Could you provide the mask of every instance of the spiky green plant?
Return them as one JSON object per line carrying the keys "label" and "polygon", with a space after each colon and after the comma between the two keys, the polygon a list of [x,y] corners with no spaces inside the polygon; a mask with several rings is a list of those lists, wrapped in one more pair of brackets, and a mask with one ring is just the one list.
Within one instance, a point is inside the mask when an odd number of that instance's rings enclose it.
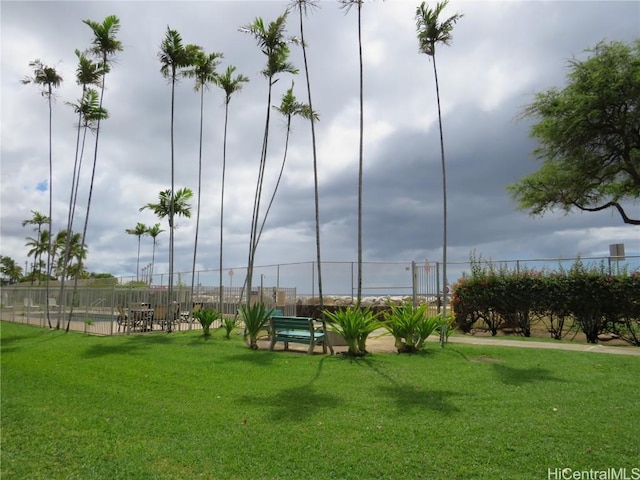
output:
{"label": "spiky green plant", "polygon": [[264,303],[255,303],[249,306],[243,305],[240,307],[240,311],[245,327],[244,337],[249,339],[249,347],[252,349],[258,349],[257,340],[259,333],[265,329],[265,323],[270,317],[273,311],[273,310],[266,307]]}
{"label": "spiky green plant", "polygon": [[199,321],[203,328],[203,334],[206,338],[210,336],[210,327],[214,321],[218,320],[221,316],[220,312],[219,312],[214,309],[200,309],[200,310],[193,312],[193,316]]}
{"label": "spiky green plant", "polygon": [[441,314],[433,315],[429,315],[428,310],[428,305],[424,304],[416,307],[409,303],[405,303],[401,305],[389,305],[389,310],[384,313],[384,321],[383,325],[395,339],[395,346],[399,353],[409,353],[418,351],[424,349],[424,343],[429,336],[438,328],[443,326],[444,322]]}
{"label": "spiky green plant", "polygon": [[233,330],[237,327],[237,320],[234,318],[225,318],[222,323],[222,327],[224,328],[225,332],[225,337],[223,337],[227,340],[230,340],[230,335]]}
{"label": "spiky green plant", "polygon": [[348,347],[347,355],[354,356],[362,356],[366,354],[366,340],[371,333],[382,326],[378,320],[377,315],[367,307],[350,306],[344,309],[333,312],[325,310],[322,313],[330,320],[326,327],[342,336],[347,343]]}

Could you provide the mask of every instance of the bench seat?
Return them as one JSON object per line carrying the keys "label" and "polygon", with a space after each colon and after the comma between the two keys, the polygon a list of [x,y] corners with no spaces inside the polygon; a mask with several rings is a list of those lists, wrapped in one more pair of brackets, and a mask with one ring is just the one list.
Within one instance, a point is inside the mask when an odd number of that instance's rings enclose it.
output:
{"label": "bench seat", "polygon": [[284,342],[287,350],[289,342],[309,345],[308,352],[310,355],[316,345],[322,345],[324,354],[328,345],[333,355],[333,348],[328,339],[326,332],[326,326],[324,322],[316,322],[313,318],[301,317],[272,316],[269,321],[271,339],[270,348],[271,352],[277,342]]}

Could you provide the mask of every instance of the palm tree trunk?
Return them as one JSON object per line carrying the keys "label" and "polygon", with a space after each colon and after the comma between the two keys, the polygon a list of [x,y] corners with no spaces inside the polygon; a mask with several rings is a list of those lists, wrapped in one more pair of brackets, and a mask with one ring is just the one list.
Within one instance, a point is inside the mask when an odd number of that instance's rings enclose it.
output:
{"label": "palm tree trunk", "polygon": [[195,280],[195,275],[197,251],[200,216],[201,189],[202,177],[202,149],[203,127],[204,86],[201,87],[200,118],[199,147],[198,174],[198,185],[197,204],[196,225],[194,245],[194,249],[192,271],[191,294],[191,302],[193,303]]}
{"label": "palm tree trunk", "polygon": [[223,313],[223,272],[222,274],[223,266],[223,239],[224,205],[225,173],[226,175],[226,149],[227,135],[229,102],[227,98],[225,109],[225,117],[224,126],[223,147],[222,171],[221,190],[220,224],[220,237],[219,260],[219,298],[220,312]]}
{"label": "palm tree trunk", "polygon": [[304,37],[302,4],[298,2],[300,22],[301,41],[305,71],[309,108],[312,115],[310,115],[312,144],[314,183],[315,217],[316,250],[319,300],[320,309],[323,309],[323,295],[321,267],[321,262],[319,204],[318,178],[317,163],[317,154],[315,130],[315,119],[314,121],[309,71],[307,60],[305,41]]}
{"label": "palm tree trunk", "polygon": [[[435,53],[432,58],[433,62],[436,91],[438,114],[439,129],[441,156],[442,177],[443,197],[443,301],[442,318],[446,320],[447,316],[448,287],[447,278],[447,208],[445,154],[444,147],[440,100],[439,91],[439,87],[437,71]],[[446,332],[446,323],[443,324],[440,334],[440,346],[444,347]]]}
{"label": "palm tree trunk", "polygon": [[267,152],[270,117],[272,88],[272,79],[271,77],[267,78],[269,83],[268,92],[267,111],[266,115],[264,137],[258,176],[254,201],[254,206],[252,218],[252,223],[250,236],[249,257],[246,282],[247,292],[247,306],[250,306],[250,302],[252,286],[252,281],[255,253],[258,243],[257,239],[260,204]]}
{"label": "palm tree trunk", "polygon": [[286,162],[290,135],[291,115],[289,115],[287,121],[285,147],[281,166],[275,187],[264,215],[257,237],[256,244],[258,243],[265,225],[268,215],[276,195],[283,173]]}
{"label": "palm tree trunk", "polygon": [[[80,251],[84,251],[86,243],[86,237],[88,226],[93,189],[95,177],[98,153],[99,139],[101,120],[100,115],[97,120],[96,128],[93,163],[86,211]],[[83,266],[83,262],[82,258],[78,258],[78,275],[75,276],[72,297],[74,298],[77,290],[78,278]],[[103,101],[105,86],[106,73],[102,73],[102,81],[99,106],[99,111],[102,111]],[[69,314],[66,331],[68,332],[69,330],[73,312],[73,301],[69,309]],[[107,61],[107,57],[105,53],[103,56],[103,65],[106,65]]]}
{"label": "palm tree trunk", "polygon": [[[49,111],[49,223],[48,221],[49,229],[49,235],[47,267],[46,290],[46,300],[45,304],[46,308],[46,315],[49,328],[51,328],[51,323],[49,311],[49,296],[50,280],[49,271],[51,267],[52,232],[52,205],[53,201],[52,190],[52,172],[53,168],[52,159],[52,103],[51,105],[52,89],[51,84],[49,84],[48,89]],[[56,327],[58,330],[60,327],[60,319],[58,316]]]}
{"label": "palm tree trunk", "polygon": [[359,151],[359,165],[358,188],[358,253],[357,268],[358,272],[357,287],[357,305],[360,305],[362,294],[362,211],[363,157],[363,69],[362,48],[361,25],[361,15],[362,3],[358,1],[358,30],[359,52],[360,88],[360,115],[359,126],[360,130]]}
{"label": "palm tree trunk", "polygon": [[[170,139],[171,147],[171,187],[169,211],[169,224],[170,228],[169,251],[169,270],[168,287],[167,308],[167,312],[172,312],[171,305],[171,300],[173,295],[174,241],[174,216],[175,190],[174,163],[174,114],[175,92],[175,87],[176,67],[173,66],[172,82],[171,105]],[[171,333],[172,322],[168,322],[167,332]]]}

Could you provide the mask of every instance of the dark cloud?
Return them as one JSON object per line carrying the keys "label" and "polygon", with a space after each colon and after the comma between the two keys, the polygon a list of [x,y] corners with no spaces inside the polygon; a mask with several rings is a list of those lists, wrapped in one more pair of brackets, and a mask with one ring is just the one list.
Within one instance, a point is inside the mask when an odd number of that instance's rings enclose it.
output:
{"label": "dark cloud", "polygon": [[[170,83],[161,76],[157,53],[168,25],[180,32],[185,43],[198,43],[208,52],[224,52],[220,70],[231,64],[251,79],[230,103],[225,206],[225,267],[245,265],[253,194],[263,134],[267,84],[260,73],[265,62],[252,37],[237,30],[260,16],[268,22],[284,11],[289,2],[2,2],[2,254],[25,261],[24,237],[32,233],[20,225],[32,210],[48,212],[48,193],[37,190],[48,177],[47,108],[35,89],[18,84],[29,73],[28,62],[36,58],[57,66],[65,78],[54,106],[54,221],[58,229],[66,216],[75,147],[75,116],[65,102],[75,101],[80,91],[74,83],[74,48],[85,49],[93,37],[82,19],[101,20],[110,13],[121,17],[121,39],[125,48],[107,79],[104,103],[112,117],[102,125],[88,236],[90,270],[134,275],[137,239],[124,233],[138,222],[158,223],[151,213],[138,210],[170,185]],[[629,41],[639,35],[640,4],[635,2],[453,2],[449,8],[465,14],[455,28],[453,45],[439,49],[437,58],[442,100],[447,170],[450,259],[464,261],[473,250],[488,258],[522,258],[606,254],[609,243],[626,242],[628,253],[640,253],[637,228],[623,226],[616,214],[551,214],[539,219],[518,211],[504,187],[538,167],[530,154],[535,145],[528,136],[529,122],[516,119],[535,92],[564,84],[567,61],[604,39]],[[442,237],[442,178],[432,62],[418,51],[413,17],[416,5],[406,1],[367,2],[363,9],[365,129],[363,229],[365,260],[409,261],[440,258]],[[357,250],[358,100],[357,12],[344,13],[334,2],[321,2],[321,8],[304,20],[314,106],[322,118],[317,126],[322,254],[325,261],[355,261]],[[262,237],[256,261],[263,264],[315,261],[315,213],[309,124],[298,119],[293,124],[284,175]],[[218,265],[221,170],[224,111],[222,92],[215,86],[205,93],[202,194],[198,268],[215,269]],[[196,188],[198,168],[199,97],[190,79],[181,79],[175,90],[176,185]],[[281,119],[273,112],[265,191],[271,193],[283,157],[285,130]],[[176,270],[191,270],[195,218],[179,220],[176,235]],[[307,100],[301,51],[294,46],[291,59],[301,70],[294,83],[299,101]],[[168,233],[159,236],[156,272],[166,270]],[[86,188],[93,157],[93,139],[89,136],[84,158],[82,186]],[[286,75],[274,85],[273,105],[292,82]],[[87,190],[82,189],[76,223],[83,224]],[[141,265],[151,260],[151,239],[143,239]],[[288,34],[298,35],[298,16],[290,13]]]}

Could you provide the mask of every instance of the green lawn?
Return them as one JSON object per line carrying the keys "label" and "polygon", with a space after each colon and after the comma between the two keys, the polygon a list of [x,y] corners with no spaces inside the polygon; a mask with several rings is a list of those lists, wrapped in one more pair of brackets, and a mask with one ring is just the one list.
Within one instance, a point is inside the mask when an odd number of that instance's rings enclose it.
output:
{"label": "green lawn", "polygon": [[443,350],[430,342],[427,352],[420,355],[376,354],[354,360],[344,357],[249,350],[237,335],[225,342],[220,331],[207,341],[199,331],[132,336],[100,337],[46,330],[24,325],[1,323],[1,479],[329,479],[548,479],[548,469],[567,468],[578,470],[640,467],[640,357],[589,353],[450,344]]}

